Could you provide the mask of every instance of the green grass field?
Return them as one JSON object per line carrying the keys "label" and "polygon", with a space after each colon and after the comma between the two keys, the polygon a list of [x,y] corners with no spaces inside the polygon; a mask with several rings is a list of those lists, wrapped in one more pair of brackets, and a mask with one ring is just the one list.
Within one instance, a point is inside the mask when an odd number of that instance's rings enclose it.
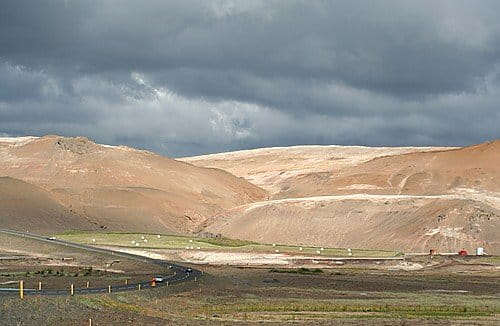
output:
{"label": "green grass field", "polygon": [[204,238],[155,234],[139,233],[109,233],[73,231],[57,235],[57,238],[78,243],[94,245],[107,245],[134,248],[159,249],[174,249],[199,250],[262,253],[279,253],[313,255],[318,255],[328,257],[394,257],[403,254],[395,251],[379,250],[351,249],[350,253],[346,248],[338,248],[295,246],[275,244],[263,244],[247,241],[223,238],[218,239],[214,238]]}

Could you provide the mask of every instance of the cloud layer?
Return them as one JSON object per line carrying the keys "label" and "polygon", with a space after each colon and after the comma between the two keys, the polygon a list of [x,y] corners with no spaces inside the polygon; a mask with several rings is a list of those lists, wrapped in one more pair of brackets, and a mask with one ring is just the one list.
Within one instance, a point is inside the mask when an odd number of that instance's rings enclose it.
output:
{"label": "cloud layer", "polygon": [[424,145],[465,145],[500,137],[500,3],[484,0],[479,7],[474,1],[289,1],[72,1],[7,1],[0,2],[0,133],[15,135],[56,133],[67,135],[86,135],[100,142],[136,146],[175,156],[180,156],[253,147],[304,144]]}

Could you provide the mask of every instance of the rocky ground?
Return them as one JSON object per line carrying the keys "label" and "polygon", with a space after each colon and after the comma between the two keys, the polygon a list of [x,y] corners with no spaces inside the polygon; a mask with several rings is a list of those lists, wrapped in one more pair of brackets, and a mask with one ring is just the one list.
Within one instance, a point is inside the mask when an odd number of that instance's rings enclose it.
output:
{"label": "rocky ground", "polygon": [[92,319],[93,325],[114,325],[123,324],[144,325],[163,325],[167,324],[186,325],[211,325],[296,324],[305,325],[359,324],[388,325],[398,324],[413,325],[432,324],[495,325],[500,321],[499,289],[499,274],[490,272],[464,273],[459,270],[387,271],[351,268],[343,269],[259,269],[216,267],[207,267],[203,278],[196,282],[141,292],[68,297],[33,297],[22,300],[15,298],[0,298],[1,325],[38,325],[42,324],[77,325],[88,325],[88,320]]}

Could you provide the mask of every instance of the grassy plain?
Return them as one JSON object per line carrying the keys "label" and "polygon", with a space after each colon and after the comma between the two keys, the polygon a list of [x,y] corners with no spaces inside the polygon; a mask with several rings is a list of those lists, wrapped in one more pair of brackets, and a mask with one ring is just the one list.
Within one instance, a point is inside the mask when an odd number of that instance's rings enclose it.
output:
{"label": "grassy plain", "polygon": [[173,249],[223,251],[234,252],[267,253],[281,253],[307,255],[319,255],[329,257],[394,257],[402,254],[398,252],[387,250],[374,250],[358,249],[352,248],[350,252],[345,248],[336,248],[282,245],[280,244],[264,244],[234,239],[220,238],[204,238],[183,236],[134,233],[113,233],[87,232],[75,231],[57,235],[58,238],[69,241],[86,244],[119,246],[123,247],[155,249]]}

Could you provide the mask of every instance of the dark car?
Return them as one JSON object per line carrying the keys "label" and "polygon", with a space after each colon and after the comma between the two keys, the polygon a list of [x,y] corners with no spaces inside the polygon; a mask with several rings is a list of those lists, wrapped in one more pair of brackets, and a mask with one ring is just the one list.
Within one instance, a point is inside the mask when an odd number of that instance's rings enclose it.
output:
{"label": "dark car", "polygon": [[186,271],[186,273],[191,273],[193,271],[192,268],[187,268]]}

